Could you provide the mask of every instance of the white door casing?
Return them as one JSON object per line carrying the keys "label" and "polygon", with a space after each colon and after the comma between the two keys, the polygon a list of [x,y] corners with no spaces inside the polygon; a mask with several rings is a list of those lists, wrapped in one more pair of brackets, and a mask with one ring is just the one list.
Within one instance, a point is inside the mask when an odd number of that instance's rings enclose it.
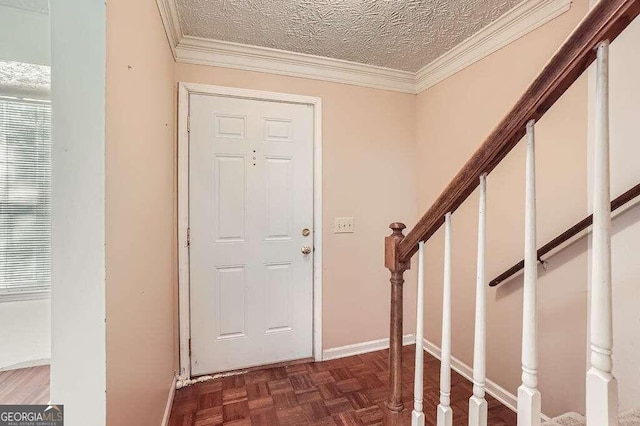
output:
{"label": "white door casing", "polygon": [[[181,83],[179,135],[180,301],[181,381],[199,375],[306,357],[321,353],[321,314],[319,226],[321,222],[319,188],[319,99]],[[190,247],[185,247],[185,223],[190,230]],[[315,245],[316,250],[308,255],[302,254],[302,247]],[[184,135],[186,114],[189,118],[190,134]],[[309,235],[302,235],[305,228],[309,229]],[[184,350],[190,342],[190,353]],[[189,141],[185,150],[185,135]]]}

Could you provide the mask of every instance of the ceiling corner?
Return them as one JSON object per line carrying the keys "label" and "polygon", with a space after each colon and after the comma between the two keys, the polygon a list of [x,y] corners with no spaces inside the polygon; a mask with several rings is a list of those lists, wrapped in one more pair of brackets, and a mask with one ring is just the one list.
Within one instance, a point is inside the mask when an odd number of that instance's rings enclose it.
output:
{"label": "ceiling corner", "polygon": [[175,0],[156,0],[158,8],[163,25],[174,59],[177,59],[177,55],[176,48],[183,37],[183,33],[180,22]]}
{"label": "ceiling corner", "polygon": [[416,93],[420,93],[469,66],[479,61],[552,20],[570,9],[573,0],[528,0],[515,7],[495,21],[421,69],[416,74]]}

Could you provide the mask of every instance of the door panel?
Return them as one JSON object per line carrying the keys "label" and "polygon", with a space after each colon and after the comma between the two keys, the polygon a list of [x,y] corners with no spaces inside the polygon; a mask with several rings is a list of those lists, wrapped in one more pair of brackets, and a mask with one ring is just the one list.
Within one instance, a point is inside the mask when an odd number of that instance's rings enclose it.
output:
{"label": "door panel", "polygon": [[246,158],[242,156],[216,155],[214,167],[214,207],[212,219],[216,233],[214,238],[215,242],[234,241],[238,242],[244,241],[246,232]]}
{"label": "door panel", "polygon": [[313,110],[312,106],[204,95],[190,95],[189,178],[190,278],[192,374],[199,375],[307,357],[312,355],[312,321],[313,307],[312,256],[301,253],[302,246],[313,246],[313,233],[303,237],[303,228],[313,228]]}
{"label": "door panel", "polygon": [[265,333],[271,333],[285,331],[289,331],[292,329],[291,318],[291,303],[290,299],[292,282],[292,265],[289,263],[277,264],[266,265],[267,314],[265,320],[266,328]]}
{"label": "door panel", "polygon": [[222,339],[246,336],[246,269],[243,265],[239,267],[221,267],[215,269],[214,285],[217,289],[216,298],[216,306],[219,313],[219,329],[217,335],[217,339]]}
{"label": "door panel", "polygon": [[290,240],[292,232],[291,227],[291,217],[293,213],[293,200],[291,176],[292,168],[292,158],[273,158],[267,157],[265,160],[266,173],[267,177],[265,181],[266,209],[266,221],[267,239],[272,241],[277,240]]}

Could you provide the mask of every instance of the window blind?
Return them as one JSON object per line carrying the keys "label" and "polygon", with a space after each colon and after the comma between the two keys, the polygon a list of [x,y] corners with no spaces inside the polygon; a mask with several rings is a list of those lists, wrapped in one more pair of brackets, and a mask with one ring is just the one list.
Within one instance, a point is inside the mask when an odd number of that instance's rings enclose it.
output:
{"label": "window blind", "polygon": [[49,290],[51,277],[51,107],[49,102],[29,101],[0,97],[0,294]]}

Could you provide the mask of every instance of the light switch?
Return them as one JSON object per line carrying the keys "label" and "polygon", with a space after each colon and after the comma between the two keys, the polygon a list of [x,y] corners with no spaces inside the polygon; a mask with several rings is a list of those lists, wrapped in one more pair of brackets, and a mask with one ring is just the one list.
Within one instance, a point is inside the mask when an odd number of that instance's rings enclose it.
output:
{"label": "light switch", "polygon": [[339,218],[335,217],[334,220],[334,233],[354,233],[354,221],[353,217],[343,217]]}

